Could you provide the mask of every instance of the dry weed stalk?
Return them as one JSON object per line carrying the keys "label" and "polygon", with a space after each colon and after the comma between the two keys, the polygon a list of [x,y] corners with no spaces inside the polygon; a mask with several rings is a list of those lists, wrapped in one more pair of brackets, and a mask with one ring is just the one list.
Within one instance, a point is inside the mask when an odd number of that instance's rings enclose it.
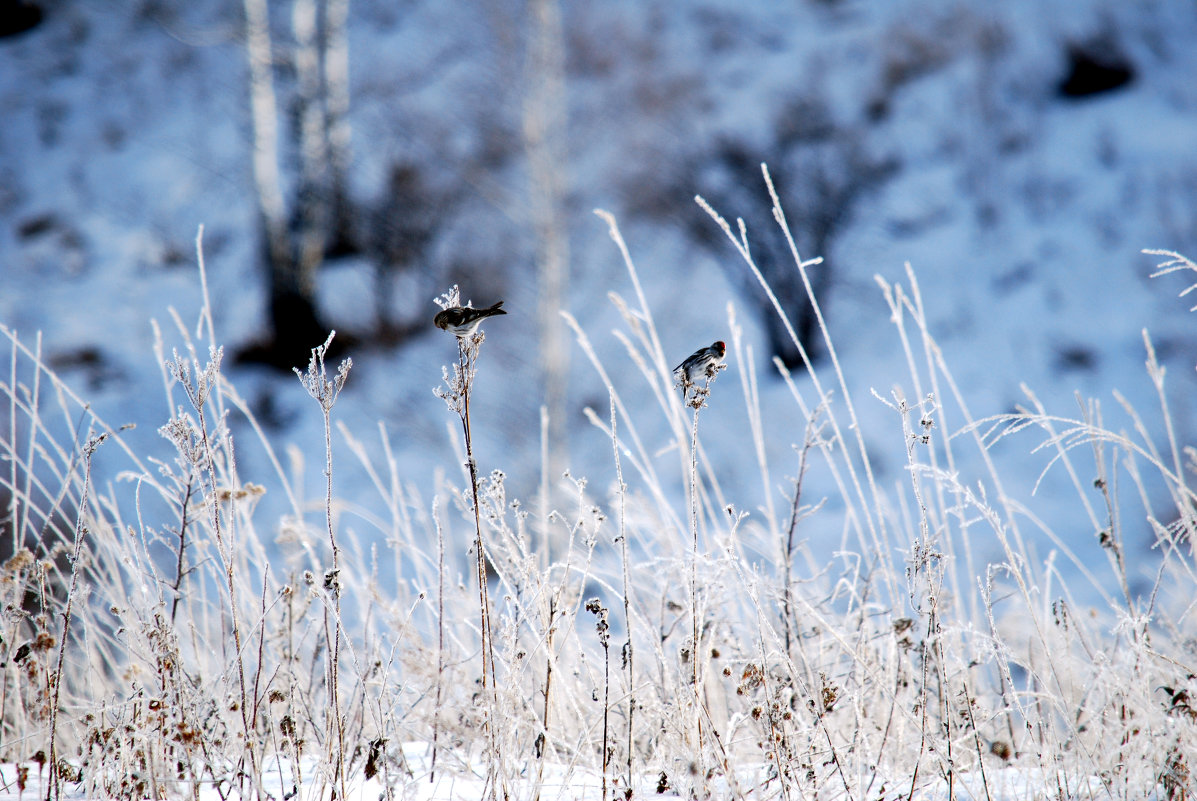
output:
{"label": "dry weed stalk", "polygon": [[63,772],[57,768],[59,763],[57,733],[61,688],[64,682],[64,668],[65,656],[69,641],[73,610],[81,566],[83,541],[88,529],[87,514],[91,485],[92,459],[98,446],[107,438],[107,434],[90,437],[83,446],[83,480],[74,532],[74,540],[70,560],[71,565],[70,578],[63,614],[63,627],[59,642],[56,666],[51,676],[52,680],[51,700],[49,706],[49,763],[51,767],[51,774],[46,793],[46,801],[61,796],[60,780]]}
{"label": "dry weed stalk", "polygon": [[[239,582],[237,574],[237,544],[233,542],[221,508],[222,501],[233,505],[236,497],[220,485],[217,475],[219,462],[207,416],[209,401],[218,388],[223,349],[211,346],[208,360],[202,367],[195,356],[183,357],[175,350],[173,359],[166,364],[167,372],[183,389],[197,416],[196,428],[192,436],[196,455],[202,458],[202,469],[207,475],[206,501],[209,508],[209,524],[215,540],[228,594],[229,625],[234,641],[238,695],[237,707],[246,744],[256,743],[256,721],[252,716],[257,711],[257,703],[252,704],[247,682],[247,668],[245,662],[245,645],[238,592]],[[258,748],[250,747],[245,750],[250,762],[249,777],[259,775]],[[218,412],[217,428],[223,430],[226,423],[223,412]],[[191,425],[180,410],[177,418],[182,424]],[[234,517],[230,507],[229,518]]]}
{"label": "dry weed stalk", "polygon": [[622,649],[621,660],[627,683],[626,773],[625,778],[627,792],[631,795],[634,778],[634,734],[636,699],[633,624],[631,609],[632,588],[627,538],[627,486],[624,481],[617,424],[615,397],[610,392],[610,436],[612,444],[616,479],[616,492],[618,500],[618,524],[617,541],[619,545],[622,586],[621,591],[626,632],[626,639]]}
{"label": "dry weed stalk", "polygon": [[332,492],[333,470],[331,428],[331,412],[343,388],[352,365],[352,359],[342,360],[335,376],[330,381],[325,364],[325,357],[335,335],[333,330],[324,343],[313,349],[306,372],[292,368],[307,392],[321,406],[325,444],[325,465],[324,474],[326,479],[325,520],[331,551],[331,568],[323,575],[323,588],[332,601],[332,631],[330,637],[327,605],[325,613],[325,636],[331,643],[328,652],[326,668],[329,692],[328,729],[330,733],[327,756],[333,771],[333,781],[340,799],[346,798],[346,721],[340,698],[340,661],[342,641],[341,592],[341,558],[332,515]]}
{"label": "dry weed stalk", "polygon": [[[450,410],[458,415],[462,425],[475,526],[475,576],[478,583],[482,669],[481,676],[482,691],[486,700],[484,723],[488,746],[488,791],[495,797],[507,798],[506,782],[501,765],[500,741],[496,731],[499,707],[488,578],[487,558],[480,513],[479,478],[472,444],[470,406],[476,366],[485,334],[480,327],[471,333],[456,337],[459,358],[451,376],[447,368],[443,368],[444,387],[433,391],[445,401]],[[455,285],[437,300],[442,309],[461,306],[459,288]]]}
{"label": "dry weed stalk", "polygon": [[703,678],[701,666],[705,661],[701,644],[704,626],[703,619],[705,614],[699,599],[698,566],[700,551],[699,535],[698,436],[699,413],[707,404],[715,377],[728,366],[722,362],[707,367],[702,385],[692,384],[685,369],[676,383],[682,389],[685,405],[692,410],[692,421],[690,433],[690,462],[688,474],[689,528],[692,549],[690,554],[689,583],[691,608],[690,681],[693,694],[694,714],[693,730],[696,744],[696,754],[700,767],[704,760],[704,733],[703,722],[705,714],[703,696]]}

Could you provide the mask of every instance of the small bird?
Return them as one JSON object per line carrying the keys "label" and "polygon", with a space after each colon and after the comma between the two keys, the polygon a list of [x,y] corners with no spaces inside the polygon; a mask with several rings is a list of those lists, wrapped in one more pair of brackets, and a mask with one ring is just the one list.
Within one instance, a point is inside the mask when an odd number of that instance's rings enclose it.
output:
{"label": "small bird", "polygon": [[683,388],[698,384],[702,379],[713,377],[723,361],[726,351],[726,347],[724,341],[717,341],[708,347],[702,348],[696,351],[673,370],[674,375],[677,376],[678,382]]}
{"label": "small bird", "polygon": [[452,307],[444,309],[435,316],[434,321],[435,326],[443,330],[450,331],[460,338],[465,338],[470,336],[474,333],[485,318],[507,313],[501,308],[503,301],[499,301],[490,307],[481,309],[470,307]]}

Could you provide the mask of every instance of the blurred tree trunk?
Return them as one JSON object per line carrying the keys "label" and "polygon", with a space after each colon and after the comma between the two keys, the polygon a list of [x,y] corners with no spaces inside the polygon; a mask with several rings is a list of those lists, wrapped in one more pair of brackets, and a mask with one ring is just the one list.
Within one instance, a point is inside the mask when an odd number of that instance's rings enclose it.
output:
{"label": "blurred tree trunk", "polygon": [[278,164],[278,121],[272,73],[273,65],[272,49],[267,14],[266,0],[245,0],[247,31],[246,39],[250,70],[250,92],[253,135],[253,172],[268,268],[274,285],[274,276],[293,271]]}
{"label": "blurred tree trunk", "polygon": [[250,73],[251,113],[254,139],[253,168],[269,284],[269,333],[266,342],[243,351],[242,357],[286,369],[305,362],[311,349],[326,339],[327,330],[318,313],[315,275],[334,242],[344,248],[350,234],[335,223],[337,216],[349,221],[346,173],[348,166],[348,53],[346,41],[347,0],[333,0],[323,5],[314,0],[294,0],[291,17],[297,85],[299,176],[293,217],[289,220],[281,186],[277,98],[273,78],[273,55],[267,0],[244,0]]}
{"label": "blurred tree trunk", "polygon": [[323,260],[329,231],[331,198],[331,178],[326,140],[327,126],[321,76],[321,49],[318,42],[318,10],[315,0],[294,0],[292,8],[292,26],[295,43],[294,59],[298,96],[298,129],[300,169],[295,226],[298,232],[298,271],[305,284]]}
{"label": "blurred tree trunk", "polygon": [[565,124],[564,62],[562,25],[557,0],[528,0],[528,12],[531,22],[527,61],[527,91],[524,103],[522,129],[529,168],[531,217],[535,232],[540,292],[538,312],[541,360],[545,402],[548,411],[549,475],[560,475],[568,448],[565,412],[569,362],[569,346],[560,315],[566,305],[569,277],[569,241],[563,208],[567,171],[563,143]]}
{"label": "blurred tree trunk", "polygon": [[331,229],[328,250],[330,254],[344,254],[361,251],[354,211],[349,200],[347,178],[352,157],[351,144],[351,129],[348,118],[350,106],[349,73],[349,53],[347,27],[349,0],[326,0],[326,33],[322,40],[322,57],[326,106],[325,124],[330,178]]}
{"label": "blurred tree trunk", "polygon": [[347,19],[349,0],[295,0],[293,6],[293,29],[296,46],[295,59],[298,88],[301,176],[297,227],[301,231],[300,254],[301,270],[307,270],[309,264],[318,265],[326,256],[356,253],[359,249],[348,194],[347,178],[351,157],[350,146]]}

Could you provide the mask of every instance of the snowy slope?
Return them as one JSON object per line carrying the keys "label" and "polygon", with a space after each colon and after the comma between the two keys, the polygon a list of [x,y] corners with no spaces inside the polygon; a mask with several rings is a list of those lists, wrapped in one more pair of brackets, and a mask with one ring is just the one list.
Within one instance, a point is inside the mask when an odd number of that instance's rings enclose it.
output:
{"label": "snowy slope", "polygon": [[[892,414],[868,394],[909,380],[874,273],[898,282],[908,261],[919,277],[931,327],[976,417],[1014,409],[1025,381],[1055,413],[1075,414],[1074,392],[1099,396],[1111,410],[1115,387],[1145,414],[1158,405],[1143,372],[1145,327],[1170,370],[1169,397],[1181,441],[1192,441],[1195,415],[1193,322],[1174,282],[1148,280],[1154,262],[1140,248],[1197,249],[1197,86],[1193,82],[1197,17],[1186,3],[934,3],[908,0],[892,3],[694,3],[654,9],[634,1],[563,9],[567,115],[564,212],[571,243],[570,310],[610,364],[627,363],[610,331],[621,325],[606,293],[632,294],[628,276],[593,207],[613,211],[622,226],[671,361],[716,338],[729,338],[726,306],[734,303],[762,375],[769,373],[764,336],[732,247],[699,243],[695,230],[719,233],[691,199],[727,143],[772,166],[783,197],[807,198],[801,133],[821,118],[868,163],[889,165],[850,205],[813,270],[831,274],[824,312],[884,484],[900,480]],[[29,339],[41,331],[43,352],[111,424],[138,423],[131,437],[147,450],[166,448],[154,432],[170,412],[152,352],[154,318],[171,337],[170,307],[191,327],[201,304],[193,241],[202,223],[217,338],[232,351],[262,335],[265,297],[257,261],[240,6],[225,4],[47,4],[45,23],[21,37],[0,41],[0,276],[0,321]],[[484,469],[503,467],[519,494],[530,495],[539,477],[539,391],[534,259],[519,125],[528,23],[518,3],[476,14],[454,5],[358,2],[350,12],[355,194],[364,211],[378,201],[391,163],[412,161],[460,194],[425,257],[438,274],[483,270],[479,285],[506,298],[510,314],[489,326],[474,426]],[[368,441],[382,419],[406,480],[428,495],[437,470],[457,476],[452,421],[431,391],[454,347],[433,329],[394,347],[362,347],[335,417]],[[733,364],[717,391],[703,436],[726,494],[742,509],[764,502],[736,387],[743,364]],[[275,426],[278,447],[297,442],[315,465],[322,450],[318,411],[294,378],[225,362],[235,385]],[[604,486],[610,479],[609,442],[584,422],[582,407],[606,408],[606,392],[581,353],[573,350],[568,409],[569,466]],[[371,264],[362,259],[327,265],[321,279],[321,302],[332,326],[370,341]],[[1093,44],[1134,64],[1135,80],[1119,90],[1079,100],[1058,97],[1069,45]],[[769,455],[780,487],[801,433],[786,387],[762,377]],[[615,368],[655,449],[669,449],[671,436],[629,370]],[[1029,488],[1044,461],[1027,455],[1032,443],[999,451]],[[430,319],[435,307],[400,278],[397,314]],[[289,92],[287,14],[275,8],[280,98]],[[352,463],[340,463],[338,495],[371,504]],[[240,472],[269,484],[269,467],[246,435]],[[768,202],[754,167],[723,198]],[[722,214],[770,223],[767,215],[710,199]],[[259,513],[266,520],[286,506],[269,495]],[[465,284],[464,294],[479,304],[496,299]],[[312,470],[309,491],[319,494],[322,479]],[[1085,543],[1091,530],[1064,525]]]}

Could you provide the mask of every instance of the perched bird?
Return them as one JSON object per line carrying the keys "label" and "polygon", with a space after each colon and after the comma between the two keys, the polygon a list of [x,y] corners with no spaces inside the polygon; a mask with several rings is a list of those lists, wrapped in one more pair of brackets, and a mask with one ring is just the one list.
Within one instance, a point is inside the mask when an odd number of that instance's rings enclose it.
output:
{"label": "perched bird", "polygon": [[485,318],[506,313],[501,307],[504,301],[499,301],[490,307],[481,309],[470,307],[452,307],[444,309],[435,316],[434,321],[435,326],[443,330],[450,331],[460,338],[464,338],[473,334]]}
{"label": "perched bird", "polygon": [[697,384],[704,379],[713,376],[723,361],[726,351],[726,347],[724,341],[716,341],[711,345],[695,352],[675,368],[673,372],[683,389]]}

